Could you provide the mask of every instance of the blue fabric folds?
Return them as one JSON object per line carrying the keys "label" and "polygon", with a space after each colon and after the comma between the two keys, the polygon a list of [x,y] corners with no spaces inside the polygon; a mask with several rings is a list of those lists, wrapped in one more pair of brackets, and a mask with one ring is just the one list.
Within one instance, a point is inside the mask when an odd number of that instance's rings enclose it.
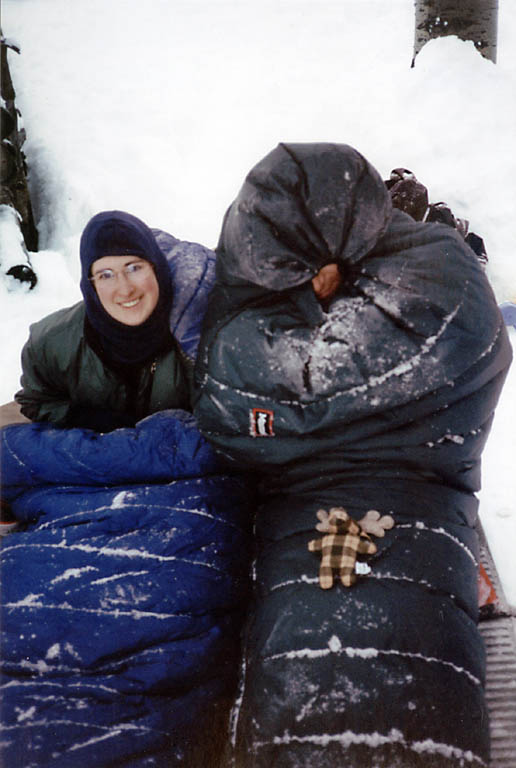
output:
{"label": "blue fabric folds", "polygon": [[[45,424],[27,424],[0,429],[1,493],[21,525],[17,531],[3,539],[1,557],[1,681],[0,765],[63,768],[214,766],[221,749],[239,665],[239,633],[247,586],[250,517],[245,479],[227,475],[189,412],[165,411],[148,417],[133,427],[102,434],[82,429],[57,429]],[[214,252],[196,243],[183,242],[158,229],[151,232],[167,261],[175,291],[169,321],[170,329],[188,358],[195,358],[202,319],[214,277]]]}
{"label": "blue fabric folds", "polygon": [[2,719],[1,738],[6,766],[163,766],[196,764],[191,756],[233,691],[237,666],[240,613],[247,587],[248,516],[244,481],[223,474],[214,453],[197,430],[193,416],[179,410],[152,415],[133,428],[100,435],[80,429],[62,430],[35,424],[3,428],[1,436],[3,494],[22,526],[2,541]]}

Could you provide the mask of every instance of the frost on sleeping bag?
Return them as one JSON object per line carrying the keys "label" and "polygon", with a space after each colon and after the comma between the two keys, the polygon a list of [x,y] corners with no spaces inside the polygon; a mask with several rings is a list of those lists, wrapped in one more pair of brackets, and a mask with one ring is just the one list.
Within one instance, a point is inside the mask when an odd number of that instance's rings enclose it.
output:
{"label": "frost on sleeping bag", "polygon": [[[211,447],[197,429],[194,417],[183,411],[167,411],[147,417],[134,428],[100,434],[81,429],[58,429],[42,424],[12,426],[1,429],[2,495],[22,524],[18,530],[3,539],[1,555],[1,693],[0,764],[7,766],[97,767],[198,765],[206,751],[216,760],[217,723],[223,723],[234,691],[242,607],[246,594],[249,527],[246,489],[241,479],[224,473]],[[198,315],[194,312],[190,325],[178,315],[193,352]],[[192,300],[192,282],[185,282],[184,291]]]}
{"label": "frost on sleeping bag", "polygon": [[[217,278],[206,316],[196,368],[197,398],[194,410],[201,430],[233,460],[253,466],[260,480],[253,606],[245,630],[244,666],[232,723],[233,760],[238,768],[346,766],[350,768],[422,768],[488,765],[489,727],[484,690],[484,648],[477,626],[477,492],[480,484],[480,458],[511,357],[510,344],[490,286],[472,251],[450,227],[419,223],[393,209],[381,177],[358,152],[342,144],[281,144],[252,169],[225,219],[217,251]],[[342,507],[357,522],[370,510],[394,518],[394,527],[365,547],[355,585],[344,587],[336,568],[333,587],[320,589],[321,525],[333,507]],[[343,282],[335,298],[324,308],[317,302],[310,281],[323,265],[337,262]],[[321,583],[332,584],[327,572]]]}

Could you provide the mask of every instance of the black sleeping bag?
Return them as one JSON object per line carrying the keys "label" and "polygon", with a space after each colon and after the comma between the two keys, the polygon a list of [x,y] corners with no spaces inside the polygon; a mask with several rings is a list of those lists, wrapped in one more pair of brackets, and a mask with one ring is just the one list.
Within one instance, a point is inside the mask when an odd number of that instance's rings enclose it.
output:
{"label": "black sleeping bag", "polygon": [[[329,144],[281,144],[252,170],[226,216],[218,248],[217,279],[206,318],[196,370],[197,396],[195,411],[202,432],[233,461],[253,467],[261,485],[256,526],[255,598],[246,630],[243,672],[232,724],[233,761],[238,768],[345,766],[349,768],[486,765],[489,758],[489,723],[484,693],[485,653],[477,627],[478,543],[476,529],[481,457],[512,352],[491,287],[473,252],[455,231],[445,225],[414,222],[407,214],[392,210],[387,190],[376,170],[350,146]],[[353,586],[344,587],[336,573],[333,588],[319,588],[320,553],[308,550],[309,541],[319,538],[317,512],[341,506],[357,521],[370,510],[393,517],[395,526],[374,540],[378,551],[366,557]],[[326,263],[338,263],[343,284],[324,308],[317,302],[310,280]]]}

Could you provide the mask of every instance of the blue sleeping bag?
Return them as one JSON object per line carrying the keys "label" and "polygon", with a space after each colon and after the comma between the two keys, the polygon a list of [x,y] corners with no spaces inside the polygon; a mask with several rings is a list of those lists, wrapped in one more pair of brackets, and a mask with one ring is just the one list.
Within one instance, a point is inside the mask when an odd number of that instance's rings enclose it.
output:
{"label": "blue sleeping bag", "polygon": [[[249,526],[248,495],[244,478],[226,475],[212,449],[198,431],[193,415],[182,411],[166,411],[144,418],[136,427],[101,434],[82,429],[58,429],[46,424],[15,425],[1,429],[2,496],[22,525],[1,542],[1,764],[7,766],[99,767],[106,766],[160,766],[217,764],[217,739],[223,729],[236,682],[242,606],[247,594]],[[195,351],[202,306],[213,271],[211,257],[201,262],[193,256],[175,271],[191,277],[177,286],[174,324],[189,354]],[[167,244],[181,254],[181,244],[172,239]],[[177,308],[182,289],[186,313]]]}

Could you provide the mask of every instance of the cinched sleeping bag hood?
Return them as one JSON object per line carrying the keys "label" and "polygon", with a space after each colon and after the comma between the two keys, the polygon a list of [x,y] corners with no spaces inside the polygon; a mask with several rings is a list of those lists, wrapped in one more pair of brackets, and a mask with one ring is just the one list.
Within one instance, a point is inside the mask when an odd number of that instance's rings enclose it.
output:
{"label": "cinched sleeping bag hood", "polygon": [[[225,218],[217,254],[217,279],[206,318],[197,363],[197,413],[203,430],[217,446],[235,458],[273,466],[318,451],[339,443],[342,428],[357,427],[364,438],[369,432],[370,416],[388,413],[393,428],[401,411],[391,414],[392,408],[417,407],[425,413],[424,398],[432,392],[432,410],[438,400],[441,408],[458,397],[455,381],[479,368],[488,378],[505,366],[510,354],[504,326],[491,289],[482,270],[461,237],[446,225],[418,223],[397,209],[392,212],[382,177],[351,147],[330,144],[281,145],[253,169]],[[344,285],[324,313],[316,299],[309,280],[322,265],[338,258]],[[257,429],[253,420],[262,410],[272,424],[273,441],[248,441]],[[484,355],[493,345],[504,348],[503,359]],[[295,434],[312,440],[292,441]]]}
{"label": "cinched sleeping bag hood", "polygon": [[378,173],[361,154],[349,146],[333,144],[280,144],[250,171],[235,201],[227,211],[217,251],[220,255],[218,276],[220,280],[232,285],[246,282],[265,289],[262,293],[287,290],[306,283],[326,264],[336,262],[342,265],[354,265],[373,247],[386,228],[391,217],[390,196]]}
{"label": "cinched sleeping bag hood", "polygon": [[[477,491],[480,485],[480,460],[511,357],[511,346],[490,285],[474,253],[450,226],[416,222],[408,214],[391,209],[381,177],[350,147],[332,144],[281,145],[253,168],[224,222],[218,250],[217,278],[206,316],[196,368],[196,415],[202,432],[238,465],[253,466],[260,481],[260,504],[256,519],[255,598],[246,629],[241,689],[233,719],[234,766],[241,768],[325,768],[330,764],[354,768],[455,768],[488,764],[489,732],[485,698],[483,644],[477,628],[478,588]],[[320,555],[307,545],[320,539],[317,512],[343,506],[356,522],[372,509],[394,518],[394,527],[384,534],[353,587],[319,588]],[[324,309],[317,301],[310,280],[322,265],[337,261],[343,280],[338,293]]]}

